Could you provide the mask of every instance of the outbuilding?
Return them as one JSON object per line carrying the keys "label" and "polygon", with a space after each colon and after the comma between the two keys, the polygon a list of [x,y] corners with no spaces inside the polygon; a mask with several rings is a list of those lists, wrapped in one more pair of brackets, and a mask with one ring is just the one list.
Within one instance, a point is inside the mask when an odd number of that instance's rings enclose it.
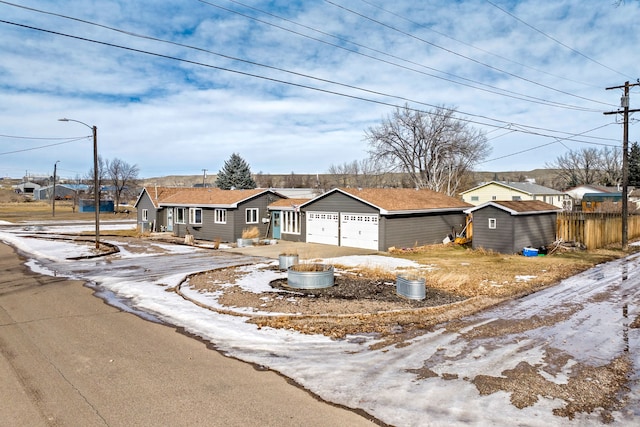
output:
{"label": "outbuilding", "polygon": [[491,250],[502,253],[519,253],[526,247],[536,248],[550,244],[556,240],[557,220],[557,214],[562,209],[547,203],[536,200],[528,200],[526,201],[492,201],[464,211],[468,214],[472,215],[473,229],[472,248]]}
{"label": "outbuilding", "polygon": [[[473,206],[458,199],[427,189],[385,188],[335,188],[300,205],[301,225],[299,239],[308,242],[386,251],[391,247],[410,247],[429,244],[440,243],[456,230],[461,231],[465,224],[466,218],[464,210]],[[296,238],[284,234],[283,239]]]}

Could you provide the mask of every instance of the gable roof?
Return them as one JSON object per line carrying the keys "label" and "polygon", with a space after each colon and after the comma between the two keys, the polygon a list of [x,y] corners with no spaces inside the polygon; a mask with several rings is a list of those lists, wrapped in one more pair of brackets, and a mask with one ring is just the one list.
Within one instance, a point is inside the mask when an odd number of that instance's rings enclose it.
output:
{"label": "gable roof", "polygon": [[265,193],[278,194],[273,191],[268,189],[225,190],[217,188],[190,188],[185,191],[179,191],[172,194],[160,201],[160,206],[183,206],[206,207],[236,208],[240,203]]}
{"label": "gable roof", "polygon": [[155,186],[151,187],[144,187],[134,205],[136,208],[144,193],[147,193],[154,207],[157,209],[160,207],[160,203],[167,198],[180,191],[189,191],[193,189],[190,187],[170,187]]}
{"label": "gable roof", "polygon": [[311,199],[307,198],[287,198],[283,199],[280,199],[268,205],[268,210],[294,210]]}
{"label": "gable roof", "polygon": [[460,193],[462,195],[479,189],[491,185],[496,185],[515,190],[524,193],[531,195],[558,195],[565,194],[557,190],[553,189],[540,185],[528,182],[509,182],[495,181],[491,181]]}
{"label": "gable roof", "polygon": [[539,214],[557,212],[561,211],[562,209],[545,202],[537,200],[525,200],[523,201],[493,201],[487,202],[467,210],[465,210],[465,213],[471,213],[477,210],[490,206],[509,212],[512,215]]}
{"label": "gable roof", "polygon": [[335,188],[303,204],[305,206],[314,201],[328,196],[333,193],[339,192],[367,204],[380,210],[380,214],[393,214],[410,213],[424,211],[441,211],[462,210],[473,205],[456,198],[445,195],[445,194],[426,189],[392,188]]}

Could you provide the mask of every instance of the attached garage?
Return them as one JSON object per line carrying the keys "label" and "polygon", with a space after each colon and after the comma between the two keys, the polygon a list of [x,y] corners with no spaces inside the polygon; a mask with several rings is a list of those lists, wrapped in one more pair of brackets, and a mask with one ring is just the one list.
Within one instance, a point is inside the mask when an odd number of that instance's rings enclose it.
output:
{"label": "attached garage", "polygon": [[340,228],[340,246],[352,247],[377,250],[379,246],[379,240],[378,236],[379,230],[379,215],[373,214],[341,213]]}
{"label": "attached garage", "polygon": [[426,189],[409,189],[387,188],[361,189],[346,188],[331,190],[307,202],[300,205],[301,212],[306,218],[305,222],[306,230],[304,234],[307,242],[385,251],[392,247],[409,247],[420,245],[439,243],[451,233],[452,229],[461,230],[466,222],[466,216],[463,211],[473,206],[458,199]]}
{"label": "attached garage", "polygon": [[315,212],[311,211],[306,213],[306,241],[310,243],[318,243],[339,246],[339,214],[336,212]]}

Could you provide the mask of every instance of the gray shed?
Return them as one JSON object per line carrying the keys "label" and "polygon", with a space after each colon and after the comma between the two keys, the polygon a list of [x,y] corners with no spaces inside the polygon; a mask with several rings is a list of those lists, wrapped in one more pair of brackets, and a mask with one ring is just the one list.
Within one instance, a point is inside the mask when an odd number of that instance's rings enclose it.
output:
{"label": "gray shed", "polygon": [[557,214],[561,209],[545,202],[534,200],[528,201],[492,201],[464,211],[472,215],[473,225],[472,249],[485,249],[503,253],[519,253],[526,247],[538,248],[538,247],[551,244],[556,239],[557,219]]}

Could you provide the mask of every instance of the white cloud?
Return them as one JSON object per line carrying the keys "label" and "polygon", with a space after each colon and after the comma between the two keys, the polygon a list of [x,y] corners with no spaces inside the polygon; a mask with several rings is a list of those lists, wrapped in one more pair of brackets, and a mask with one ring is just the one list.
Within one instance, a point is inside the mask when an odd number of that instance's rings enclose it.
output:
{"label": "white cloud", "polygon": [[[44,137],[88,136],[83,126],[55,121],[64,115],[98,127],[100,155],[139,165],[142,177],[169,174],[198,174],[203,167],[215,173],[232,152],[239,152],[257,173],[323,173],[330,165],[365,158],[364,130],[391,112],[391,107],[355,99],[359,97],[401,105],[407,101],[418,109],[441,104],[456,106],[462,114],[483,123],[496,123],[489,119],[577,133],[614,121],[614,117],[601,114],[617,108],[620,92],[604,90],[637,77],[637,65],[633,54],[640,38],[634,25],[640,17],[639,2],[626,2],[618,7],[606,2],[585,3],[576,0],[542,3],[532,0],[498,5],[527,23],[580,52],[575,53],[487,3],[475,0],[428,2],[373,2],[391,14],[362,1],[344,4],[372,21],[322,1],[276,4],[268,12],[289,19],[284,21],[232,3],[219,3],[225,7],[307,36],[306,37],[198,2],[170,6],[163,2],[78,1],[72,9],[52,1],[32,0],[31,7],[192,46],[199,50],[143,39],[74,21],[0,3],[0,14],[8,21],[206,64],[202,66],[0,23],[1,76],[0,135]],[[0,175],[20,176],[26,171],[48,173],[57,159],[63,177],[86,173],[91,166],[90,144],[75,143],[18,154],[0,154]],[[584,147],[582,143],[568,142],[479,165],[484,170],[538,169],[568,150]],[[513,133],[493,141],[492,159],[551,142],[552,138]],[[393,96],[377,95],[213,55],[206,50]],[[2,153],[44,145],[43,141],[2,138]],[[517,99],[527,96],[595,110],[586,112],[548,106]],[[513,98],[452,83],[461,76],[472,86],[493,85],[511,93]],[[614,124],[594,134],[620,142],[622,127]],[[276,80],[343,93],[346,97],[283,84]],[[220,67],[260,76],[266,79],[224,71]],[[269,7],[258,1],[251,6],[259,9]],[[630,140],[637,140],[635,127],[631,128]],[[632,105],[639,90],[632,91]]]}

